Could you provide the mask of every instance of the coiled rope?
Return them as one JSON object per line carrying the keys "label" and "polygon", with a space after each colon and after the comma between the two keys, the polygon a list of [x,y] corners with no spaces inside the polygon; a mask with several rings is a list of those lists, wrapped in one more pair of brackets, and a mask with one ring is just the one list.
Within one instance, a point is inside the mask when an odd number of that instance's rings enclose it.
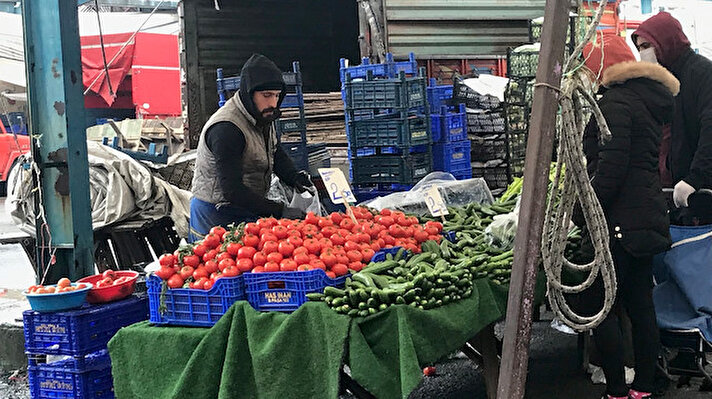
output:
{"label": "coiled rope", "polygon": [[[583,135],[586,125],[583,104],[589,104],[599,128],[599,141],[603,143],[611,138],[611,133],[586,80],[580,64],[572,69],[584,46],[592,37],[600,20],[607,1],[602,0],[592,24],[588,27],[585,37],[566,61],[562,83],[559,93],[559,102],[562,114],[558,131],[559,144],[557,150],[556,174],[547,207],[541,248],[544,268],[547,278],[548,297],[554,314],[567,325],[577,331],[584,331],[594,328],[604,320],[614,305],[617,285],[614,265],[609,246],[609,232],[604,213],[588,178],[583,150]],[[573,263],[564,256],[571,218],[577,197],[580,202],[595,252],[593,261],[581,265]],[[573,311],[565,299],[565,294],[580,293],[591,286],[600,273],[605,288],[603,308],[592,316],[582,316]],[[576,285],[567,285],[561,280],[564,267],[571,270],[588,273],[587,279]]]}

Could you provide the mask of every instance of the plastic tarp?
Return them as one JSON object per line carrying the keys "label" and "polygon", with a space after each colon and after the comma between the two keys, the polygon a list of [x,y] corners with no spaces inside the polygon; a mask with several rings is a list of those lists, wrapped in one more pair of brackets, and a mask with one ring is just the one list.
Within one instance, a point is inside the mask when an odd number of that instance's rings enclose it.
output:
{"label": "plastic tarp", "polygon": [[133,40],[123,48],[123,44],[131,38],[131,34],[124,34],[122,35],[113,35],[106,40],[111,39],[112,43],[105,43],[106,59],[108,64],[113,58],[114,60],[108,68],[108,73],[111,83],[111,89],[113,89],[113,95],[110,90],[109,83],[106,76],[101,46],[92,46],[89,48],[82,46],[81,56],[83,81],[84,87],[97,94],[105,101],[108,106],[111,106],[114,102],[118,88],[129,72],[132,66],[135,44]]}
{"label": "plastic tarp", "polygon": [[423,216],[429,212],[423,193],[433,185],[437,186],[440,193],[447,206],[463,206],[471,203],[490,204],[495,201],[484,179],[478,178],[463,180],[456,180],[454,176],[445,172],[432,172],[417,183],[410,191],[394,193],[367,201],[361,204],[380,211],[385,208],[393,209]]}
{"label": "plastic tarp", "polygon": [[[87,142],[89,165],[89,183],[92,211],[92,221],[94,230],[114,223],[138,217],[142,219],[159,219],[169,215],[174,222],[177,233],[183,237],[187,237],[189,222],[191,192],[180,189],[154,176],[146,166],[128,155],[107,146],[93,142]],[[32,171],[21,167],[23,161],[31,161],[30,154],[25,154],[11,172],[8,180],[6,209],[15,224],[23,231],[34,236],[34,198],[32,178]]]}

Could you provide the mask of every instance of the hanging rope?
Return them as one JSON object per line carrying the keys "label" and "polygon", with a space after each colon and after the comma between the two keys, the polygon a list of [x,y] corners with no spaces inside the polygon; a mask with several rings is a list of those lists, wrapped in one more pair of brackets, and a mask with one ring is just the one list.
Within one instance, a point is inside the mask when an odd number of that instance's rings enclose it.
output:
{"label": "hanging rope", "polygon": [[[601,144],[610,139],[611,133],[586,80],[581,64],[573,67],[584,46],[592,37],[600,20],[607,1],[602,0],[593,22],[588,28],[585,36],[565,63],[562,85],[559,91],[559,101],[561,109],[561,125],[558,131],[559,145],[557,151],[556,173],[546,212],[542,244],[543,265],[547,276],[548,296],[553,312],[567,325],[577,331],[584,331],[594,328],[604,320],[614,305],[617,284],[614,265],[609,246],[609,232],[604,213],[588,177],[583,150],[583,134],[587,121],[584,114],[584,103],[589,105],[599,128]],[[593,262],[581,265],[571,262],[564,256],[571,217],[577,198],[580,202],[595,252]],[[573,311],[566,301],[565,294],[580,293],[591,286],[600,273],[605,288],[603,309],[591,316],[582,316]],[[576,285],[565,285],[561,279],[565,267],[570,270],[588,273],[587,279]]]}

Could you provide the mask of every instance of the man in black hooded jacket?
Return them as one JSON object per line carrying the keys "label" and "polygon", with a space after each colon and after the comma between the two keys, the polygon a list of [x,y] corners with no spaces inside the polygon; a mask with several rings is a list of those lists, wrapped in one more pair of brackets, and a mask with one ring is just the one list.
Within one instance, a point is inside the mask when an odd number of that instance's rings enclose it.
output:
{"label": "man in black hooded jacket", "polygon": [[192,185],[191,216],[191,241],[198,240],[214,226],[223,226],[269,216],[299,219],[305,215],[301,210],[288,207],[266,198],[273,172],[285,183],[302,192],[309,190],[312,185],[307,171],[298,172],[290,159],[278,142],[273,122],[280,116],[279,108],[286,93],[281,71],[273,62],[263,55],[254,54],[242,68],[239,91],[207,121],[201,133],[197,150],[197,157]]}

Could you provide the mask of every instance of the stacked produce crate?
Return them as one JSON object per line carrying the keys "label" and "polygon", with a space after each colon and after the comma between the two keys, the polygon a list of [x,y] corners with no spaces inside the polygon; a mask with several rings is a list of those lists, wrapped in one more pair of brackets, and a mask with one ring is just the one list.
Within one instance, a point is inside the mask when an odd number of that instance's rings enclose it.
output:
{"label": "stacked produce crate", "polygon": [[127,299],[103,305],[85,305],[77,310],[47,313],[28,310],[23,313],[25,348],[28,358],[28,376],[30,388],[30,397],[35,398],[114,398],[111,362],[107,349],[107,343],[120,328],[148,319],[148,301],[146,297],[131,296]]}
{"label": "stacked produce crate", "polygon": [[390,55],[384,64],[370,64],[366,58],[361,66],[349,67],[345,60],[341,59],[342,94],[344,103],[352,183],[357,194],[362,193],[367,196],[380,195],[409,188],[419,180],[432,171],[431,139],[429,110],[426,97],[426,80],[423,70],[418,71],[413,53],[409,61],[395,62]]}
{"label": "stacked produce crate", "polygon": [[502,191],[507,187],[509,181],[507,157],[507,139],[501,105],[501,101],[495,96],[481,94],[470,88],[462,80],[456,79],[454,85],[454,92],[453,96],[454,102],[467,107],[467,129],[468,137],[471,142],[471,161],[472,176],[484,178],[489,188],[495,193]]}
{"label": "stacked produce crate", "polygon": [[435,79],[431,79],[427,89],[428,95],[428,101],[431,111],[431,126],[433,145],[433,170],[451,173],[457,179],[472,178],[471,155],[471,145],[467,135],[467,116],[465,104],[454,105],[452,101],[453,85],[436,85]]}

